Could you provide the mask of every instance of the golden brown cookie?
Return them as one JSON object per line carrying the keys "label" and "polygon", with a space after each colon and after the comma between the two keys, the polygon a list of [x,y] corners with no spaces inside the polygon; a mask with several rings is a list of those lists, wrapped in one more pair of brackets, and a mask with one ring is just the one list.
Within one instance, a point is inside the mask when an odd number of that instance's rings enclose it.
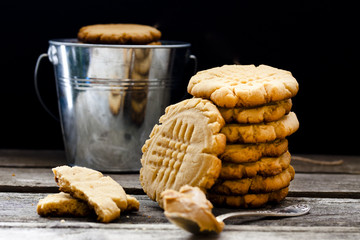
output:
{"label": "golden brown cookie", "polygon": [[[87,203],[78,199],[74,198],[68,193],[61,192],[56,194],[51,194],[47,196],[44,199],[40,199],[37,206],[37,211],[39,215],[44,216],[52,216],[54,217],[61,216],[82,217],[89,216],[94,213]],[[138,200],[134,196],[126,195],[128,204],[126,210],[127,211],[138,211],[140,204]]]}
{"label": "golden brown cookie", "polygon": [[273,157],[280,156],[288,150],[288,143],[287,139],[277,139],[272,142],[252,144],[228,144],[226,145],[224,153],[220,154],[219,158],[224,161],[228,162],[237,163],[253,162],[258,160],[262,157]]}
{"label": "golden brown cookie", "polygon": [[78,33],[78,40],[85,43],[92,43],[115,44],[147,44],[158,41],[161,36],[161,32],[155,28],[150,26],[143,25],[137,24],[96,24],[82,27]]}
{"label": "golden brown cookie", "polygon": [[221,133],[225,134],[228,142],[233,143],[258,143],[274,141],[276,139],[281,139],[286,137],[292,134],[298,130],[299,126],[299,122],[294,112],[290,112],[289,114],[276,121],[272,122],[255,124],[227,124],[222,128]]}
{"label": "golden brown cookie", "polygon": [[92,212],[92,211],[86,202],[80,201],[70,196],[70,194],[61,192],[57,194],[51,194],[47,196],[43,199],[40,199],[37,205],[37,211],[39,215],[44,216],[69,216],[80,217],[89,216]]}
{"label": "golden brown cookie", "polygon": [[264,193],[276,191],[289,186],[290,182],[294,179],[295,171],[291,165],[282,172],[274,176],[266,177],[258,175],[252,178],[246,178],[230,180],[225,180],[219,179],[211,189],[210,191],[213,193],[225,195],[242,195],[250,193]]}
{"label": "golden brown cookie", "polygon": [[288,192],[288,187],[276,191],[268,193],[249,194],[241,195],[223,195],[211,193],[207,194],[208,199],[215,205],[221,206],[225,206],[243,208],[253,208],[260,207],[268,203],[273,202],[277,203],[283,200],[287,196]]}
{"label": "golden brown cookie", "polygon": [[255,66],[253,65],[224,65],[199,72],[190,79],[188,86],[188,91],[191,95],[212,100],[217,106],[229,108],[240,107],[252,107],[291,98],[297,94],[298,90],[298,84],[296,80],[289,71],[279,69],[264,65]]}
{"label": "golden brown cookie", "polygon": [[288,151],[278,157],[264,157],[259,160],[255,162],[245,163],[238,163],[240,164],[235,163],[223,162],[220,174],[220,179],[232,179],[251,178],[257,175],[266,176],[272,176],[276,175],[280,173],[285,169],[289,167],[291,160],[291,156]]}
{"label": "golden brown cookie", "polygon": [[218,133],[225,123],[221,115],[215,105],[210,101],[198,98],[192,98],[167,107],[164,115],[159,119],[160,125],[155,125],[150,135],[150,139],[147,140],[142,148],[143,154],[141,161],[142,165],[140,172],[140,181],[143,188],[146,193],[151,199],[157,201],[161,207],[162,205],[161,193],[167,189],[179,190],[184,185],[196,186],[202,189],[209,189],[218,177],[221,169],[221,160],[216,156],[224,151],[226,142],[225,135]]}
{"label": "golden brown cookie", "polygon": [[219,110],[222,115],[227,123],[236,122],[244,124],[253,123],[269,122],[278,120],[290,112],[292,105],[291,99],[281,100],[283,101],[272,102],[261,106],[249,108],[219,108]]}
{"label": "golden brown cookie", "polygon": [[120,211],[126,210],[128,204],[126,194],[122,187],[110,177],[104,177],[100,172],[84,167],[74,167],[62,166],[60,167],[53,168],[53,172],[60,191],[70,193],[73,197],[84,201],[94,209],[99,221],[104,222],[108,222],[112,221],[120,216]]}

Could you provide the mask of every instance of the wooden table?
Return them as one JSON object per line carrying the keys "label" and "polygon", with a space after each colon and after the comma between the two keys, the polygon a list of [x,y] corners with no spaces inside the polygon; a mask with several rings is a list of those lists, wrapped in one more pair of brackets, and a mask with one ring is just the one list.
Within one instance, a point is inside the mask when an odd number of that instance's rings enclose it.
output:
{"label": "wooden table", "polygon": [[[311,205],[312,209],[308,215],[292,218],[239,218],[227,220],[225,229],[220,235],[202,236],[195,236],[176,227],[168,222],[159,206],[145,195],[138,180],[138,174],[108,174],[121,184],[127,193],[135,195],[141,204],[139,212],[124,214],[117,221],[107,224],[97,223],[95,218],[44,218],[37,215],[36,210],[37,201],[50,193],[58,192],[51,169],[52,167],[66,164],[64,153],[60,151],[4,150],[0,150],[0,239],[113,239],[248,239],[360,239],[360,156],[331,156],[319,155],[305,156],[314,159],[325,161],[344,160],[343,164],[335,166],[322,165],[293,160],[292,164],[296,171],[295,179],[291,182],[289,196],[278,206],[285,206],[297,203],[306,203]],[[215,208],[213,212],[217,215],[235,209]]]}

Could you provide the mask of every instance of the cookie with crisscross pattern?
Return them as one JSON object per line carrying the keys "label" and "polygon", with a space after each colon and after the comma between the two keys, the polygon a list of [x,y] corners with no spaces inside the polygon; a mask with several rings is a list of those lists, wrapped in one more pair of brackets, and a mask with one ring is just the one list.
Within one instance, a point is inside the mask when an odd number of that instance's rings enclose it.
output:
{"label": "cookie with crisscross pattern", "polygon": [[257,106],[294,97],[298,91],[298,84],[296,80],[290,72],[265,65],[225,65],[221,67],[217,67],[205,70],[199,72],[190,79],[188,86],[188,92],[195,97],[200,97],[212,100],[217,106],[229,108],[238,107],[248,107]]}
{"label": "cookie with crisscross pattern", "polygon": [[161,193],[167,189],[179,190],[181,186],[186,185],[194,186],[204,189],[208,189],[212,186],[219,175],[221,167],[221,160],[216,156],[224,151],[226,140],[224,135],[219,132],[225,123],[221,115],[215,105],[210,101],[197,98],[192,98],[167,107],[165,113],[160,119],[160,125],[155,125],[148,139],[142,148],[143,154],[141,161],[142,165],[140,172],[140,179],[143,189],[150,198],[156,201],[162,206]]}

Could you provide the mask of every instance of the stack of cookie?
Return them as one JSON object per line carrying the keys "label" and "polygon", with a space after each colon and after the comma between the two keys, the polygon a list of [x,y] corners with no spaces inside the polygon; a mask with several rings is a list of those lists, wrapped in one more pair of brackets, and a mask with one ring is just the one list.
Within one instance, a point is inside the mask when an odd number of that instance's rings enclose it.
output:
{"label": "stack of cookie", "polygon": [[211,100],[218,108],[226,123],[222,128],[220,132],[226,136],[226,144],[225,151],[218,156],[222,162],[220,175],[216,182],[208,192],[208,197],[214,204],[238,207],[257,207],[272,201],[277,202],[285,198],[288,192],[288,187],[295,174],[294,170],[290,164],[291,158],[286,137],[294,133],[300,127],[295,113],[291,111],[292,104],[291,99],[298,93],[298,83],[290,72],[264,65],[257,66],[251,65],[227,65],[199,72],[191,78],[188,87],[188,92],[194,96]]}

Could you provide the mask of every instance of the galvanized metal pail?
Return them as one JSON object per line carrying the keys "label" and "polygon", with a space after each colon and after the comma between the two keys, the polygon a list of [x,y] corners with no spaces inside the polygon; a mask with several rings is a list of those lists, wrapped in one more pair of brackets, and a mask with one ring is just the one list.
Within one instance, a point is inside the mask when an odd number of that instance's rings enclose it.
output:
{"label": "galvanized metal pail", "polygon": [[190,43],[162,41],[160,45],[108,45],[79,43],[76,39],[59,39],[49,41],[48,53],[40,55],[35,71],[35,80],[37,84],[37,77],[38,64],[43,57],[48,57],[54,67],[61,123],[66,155],[69,164],[83,166],[103,171],[131,172],[140,170],[141,149],[145,141],[167,106],[180,100],[180,96],[184,96],[187,83],[184,79],[184,69],[190,58],[196,59],[190,52]]}

